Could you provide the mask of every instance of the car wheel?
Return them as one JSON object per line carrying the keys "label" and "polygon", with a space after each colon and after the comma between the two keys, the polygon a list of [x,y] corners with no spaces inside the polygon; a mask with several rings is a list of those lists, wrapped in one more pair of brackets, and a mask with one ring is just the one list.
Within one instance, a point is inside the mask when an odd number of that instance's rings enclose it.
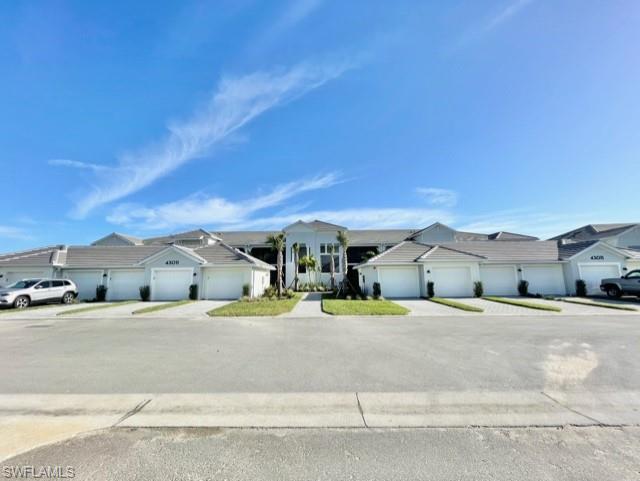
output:
{"label": "car wheel", "polygon": [[616,286],[608,286],[606,292],[608,297],[615,298],[620,298],[622,293],[621,293],[620,289]]}
{"label": "car wheel", "polygon": [[62,298],[62,303],[65,304],[70,304],[74,302],[75,297],[72,292],[68,292],[64,294]]}
{"label": "car wheel", "polygon": [[14,307],[18,309],[23,309],[29,307],[30,303],[30,299],[26,296],[20,296],[15,299],[14,303]]}

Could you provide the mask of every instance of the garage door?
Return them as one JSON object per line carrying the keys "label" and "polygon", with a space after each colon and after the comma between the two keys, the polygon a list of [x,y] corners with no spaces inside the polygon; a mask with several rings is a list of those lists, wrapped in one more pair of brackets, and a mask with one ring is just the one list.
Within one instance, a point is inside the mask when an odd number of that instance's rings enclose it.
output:
{"label": "garage door", "polygon": [[153,269],[152,274],[151,295],[153,300],[162,301],[188,299],[189,287],[193,281],[193,273],[192,269],[171,269],[165,270]]}
{"label": "garage door", "polygon": [[140,286],[143,286],[145,282],[145,270],[114,270],[110,272],[108,295],[109,300],[124,300],[139,299],[140,296],[139,291]]}
{"label": "garage door", "polygon": [[484,294],[490,295],[505,296],[517,295],[517,281],[516,268],[513,266],[480,266],[480,275],[483,285]]}
{"label": "garage door", "polygon": [[565,294],[566,292],[562,267],[559,265],[552,265],[548,266],[529,266],[523,267],[522,277],[529,282],[529,293],[534,294]]}
{"label": "garage door", "polygon": [[244,270],[229,269],[225,270],[212,270],[207,271],[205,275],[205,295],[206,299],[237,299],[242,296],[242,287],[245,281]]}
{"label": "garage door", "polygon": [[472,288],[471,271],[469,267],[433,267],[431,270],[431,279],[434,283],[434,292],[437,297],[468,297],[472,296]]}
{"label": "garage door", "polygon": [[6,272],[4,276],[0,280],[0,286],[4,287],[24,279],[31,278],[36,278],[49,277],[47,272],[39,270],[17,270],[13,271]]}
{"label": "garage door", "polygon": [[103,270],[94,270],[92,271],[65,271],[63,277],[70,279],[77,285],[78,291],[78,299],[85,300],[91,300],[96,298],[96,290],[97,286],[102,284],[103,280]]}
{"label": "garage door", "polygon": [[381,290],[383,297],[392,298],[404,298],[402,297],[414,298],[420,296],[419,288],[418,271],[418,267],[398,267],[394,268],[388,267],[378,267]]}
{"label": "garage door", "polygon": [[587,293],[590,295],[601,294],[600,287],[601,280],[605,278],[620,277],[620,267],[618,264],[612,265],[579,265],[579,277],[585,281],[587,288]]}

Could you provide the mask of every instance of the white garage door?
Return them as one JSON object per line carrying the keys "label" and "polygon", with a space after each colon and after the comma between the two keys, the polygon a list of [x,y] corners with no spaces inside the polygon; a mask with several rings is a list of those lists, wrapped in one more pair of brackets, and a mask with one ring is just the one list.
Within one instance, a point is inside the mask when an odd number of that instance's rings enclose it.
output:
{"label": "white garage door", "polygon": [[517,281],[516,268],[513,266],[480,266],[480,275],[483,286],[484,294],[489,295],[506,296],[517,295]]}
{"label": "white garage door", "polygon": [[431,279],[434,283],[434,292],[437,297],[471,297],[473,292],[470,267],[435,267],[431,268]]}
{"label": "white garage door", "polygon": [[420,296],[419,288],[418,271],[418,267],[378,267],[381,290],[383,297],[392,298],[398,298],[407,297],[411,298]]}
{"label": "white garage door", "polygon": [[620,277],[621,268],[619,264],[613,265],[609,264],[602,265],[579,265],[579,272],[580,278],[584,280],[586,284],[588,295],[601,294],[600,288],[601,280],[605,278]]}
{"label": "white garage door", "polygon": [[145,271],[140,269],[136,270],[114,270],[110,272],[108,295],[109,300],[124,300],[139,299],[140,295],[139,288],[144,285],[145,277]]}
{"label": "white garage door", "polygon": [[49,277],[46,271],[38,270],[15,270],[6,272],[2,278],[0,278],[0,286],[4,287],[24,279],[32,278],[36,278]]}
{"label": "white garage door", "polygon": [[529,288],[528,290],[530,294],[565,294],[566,292],[562,267],[559,265],[549,265],[547,266],[529,266],[523,267],[522,275],[524,280],[529,281]]}
{"label": "white garage door", "polygon": [[103,280],[103,270],[94,270],[92,271],[65,271],[63,277],[70,279],[75,283],[78,289],[78,299],[85,300],[91,300],[96,298],[96,290],[97,286],[102,284]]}
{"label": "white garage door", "polygon": [[164,301],[188,299],[189,291],[189,287],[193,282],[193,273],[192,269],[166,269],[168,270],[153,269],[152,273],[151,296],[153,300],[160,301]]}
{"label": "white garage door", "polygon": [[242,296],[242,287],[245,281],[245,271],[236,269],[225,269],[227,270],[209,269],[205,275],[205,282],[206,286],[205,299],[237,299]]}

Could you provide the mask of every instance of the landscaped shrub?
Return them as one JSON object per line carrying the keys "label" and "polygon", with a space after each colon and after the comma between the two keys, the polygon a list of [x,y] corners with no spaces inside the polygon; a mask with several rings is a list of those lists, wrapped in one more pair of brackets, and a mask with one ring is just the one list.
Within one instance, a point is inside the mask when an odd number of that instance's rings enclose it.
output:
{"label": "landscaped shrub", "polygon": [[380,298],[382,294],[381,290],[381,286],[379,282],[374,282],[373,285],[373,297],[374,299],[378,299]]}
{"label": "landscaped shrub", "polygon": [[198,298],[198,285],[196,284],[191,284],[189,287],[189,299],[192,300],[197,300]]}
{"label": "landscaped shrub", "polygon": [[575,282],[576,288],[576,295],[579,297],[586,297],[587,295],[587,289],[585,281],[581,279],[577,279]]}
{"label": "landscaped shrub", "polygon": [[474,282],[474,296],[478,298],[482,297],[483,295],[483,285],[481,281],[478,281]]}
{"label": "landscaped shrub", "polygon": [[250,295],[250,289],[251,287],[249,283],[245,283],[242,287],[242,296],[245,297],[249,297]]}
{"label": "landscaped shrub", "polygon": [[264,291],[263,296],[268,298],[275,297],[277,294],[277,290],[274,285],[269,285],[271,286],[266,287]]}
{"label": "landscaped shrub", "polygon": [[529,282],[525,280],[521,280],[518,285],[518,291],[521,296],[528,296],[528,294]]}
{"label": "landscaped shrub", "polygon": [[107,287],[103,285],[99,285],[96,289],[96,300],[99,302],[104,302],[106,299],[107,291]]}
{"label": "landscaped shrub", "polygon": [[429,298],[433,298],[435,294],[434,293],[434,282],[432,281],[428,281],[427,284],[427,297]]}
{"label": "landscaped shrub", "polygon": [[350,301],[351,299],[352,301],[352,297],[351,295],[347,295],[346,294],[345,299]]}
{"label": "landscaped shrub", "polygon": [[139,291],[141,300],[145,302],[149,301],[150,297],[150,286],[146,285],[139,287]]}

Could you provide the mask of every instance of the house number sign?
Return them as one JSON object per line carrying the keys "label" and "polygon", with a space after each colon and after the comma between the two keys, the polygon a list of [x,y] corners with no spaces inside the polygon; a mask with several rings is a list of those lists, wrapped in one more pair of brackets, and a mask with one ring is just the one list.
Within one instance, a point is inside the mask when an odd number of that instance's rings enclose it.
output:
{"label": "house number sign", "polygon": [[179,265],[179,260],[167,260],[165,263],[165,265]]}
{"label": "house number sign", "polygon": [[602,255],[593,255],[589,258],[592,260],[604,260],[604,256]]}

